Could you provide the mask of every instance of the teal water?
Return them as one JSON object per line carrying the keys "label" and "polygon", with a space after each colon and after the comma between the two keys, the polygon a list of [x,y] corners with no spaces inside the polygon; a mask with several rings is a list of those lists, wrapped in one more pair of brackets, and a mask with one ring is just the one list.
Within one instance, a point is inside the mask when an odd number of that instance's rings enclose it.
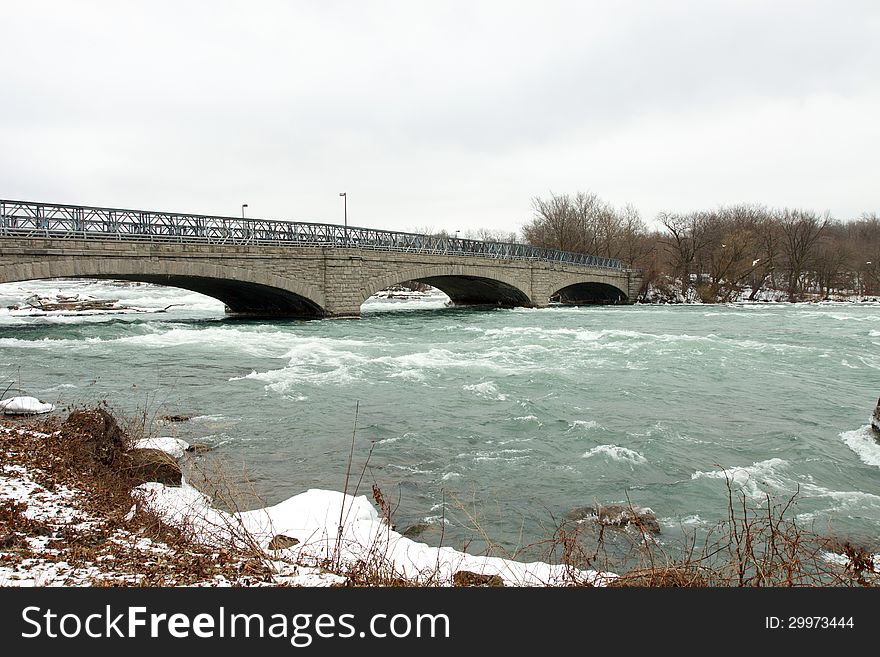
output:
{"label": "teal water", "polygon": [[153,309],[182,302],[164,313],[73,317],[36,317],[0,312],[0,375],[19,382],[25,392],[61,406],[104,400],[127,414],[189,413],[198,416],[188,422],[160,427],[157,432],[214,444],[211,456],[270,505],[311,487],[343,490],[357,408],[352,483],[364,475],[359,491],[368,494],[374,481],[395,506],[398,528],[421,521],[444,526],[443,542],[458,547],[479,539],[469,515],[494,539],[509,549],[547,537],[559,516],[577,505],[627,502],[652,508],[662,523],[664,540],[672,541],[683,529],[709,527],[726,515],[727,493],[724,471],[757,503],[768,493],[776,500],[798,493],[794,514],[816,529],[876,536],[880,527],[880,446],[870,435],[867,421],[880,393],[880,304],[589,307],[479,311],[442,308],[442,302],[396,304],[392,301],[369,303],[361,321],[228,321],[216,301],[168,288],[55,281],[0,286],[2,307],[37,291],[85,292]]}

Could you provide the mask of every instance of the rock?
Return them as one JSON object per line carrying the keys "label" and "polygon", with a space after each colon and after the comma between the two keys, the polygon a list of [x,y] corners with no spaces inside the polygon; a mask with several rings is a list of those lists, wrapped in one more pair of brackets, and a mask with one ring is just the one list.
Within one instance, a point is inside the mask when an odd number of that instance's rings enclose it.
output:
{"label": "rock", "polygon": [[69,438],[80,438],[96,460],[106,465],[110,465],[125,451],[127,444],[127,438],[111,414],[102,409],[89,409],[72,412],[62,426],[62,434]]}
{"label": "rock", "polygon": [[182,481],[182,474],[180,468],[175,459],[162,450],[147,448],[145,449],[133,449],[123,455],[119,461],[119,467],[134,480],[133,486],[149,482],[156,482],[171,486],[180,486]]}
{"label": "rock", "polygon": [[582,507],[577,507],[568,512],[563,516],[563,520],[569,522],[577,522],[597,515],[595,507],[590,506],[580,506]]}
{"label": "rock", "polygon": [[420,522],[415,524],[411,525],[406,528],[401,532],[402,536],[410,538],[415,538],[420,536],[427,530],[432,526],[428,523]]}
{"label": "rock", "polygon": [[878,403],[873,413],[871,420],[871,426],[876,435],[880,436],[880,400],[878,400]]}
{"label": "rock", "polygon": [[0,411],[7,415],[30,415],[50,413],[54,409],[54,405],[43,402],[36,398],[28,396],[17,396],[0,401]]}
{"label": "rock", "polygon": [[608,586],[613,587],[704,587],[708,586],[707,582],[697,570],[683,566],[671,565],[672,566],[631,570],[608,582]]}
{"label": "rock", "polygon": [[205,453],[210,451],[214,448],[208,444],[200,443],[193,443],[186,448],[186,452],[198,454]]}
{"label": "rock", "polygon": [[580,522],[586,520],[592,520],[601,525],[616,527],[625,527],[630,525],[644,532],[655,534],[659,534],[661,530],[655,515],[650,509],[642,507],[617,505],[600,506],[596,507],[588,506],[578,507],[565,514],[564,521],[569,522]]}
{"label": "rock", "polygon": [[185,441],[178,438],[167,436],[159,436],[157,437],[152,437],[139,440],[134,443],[133,447],[137,449],[157,449],[166,453],[170,456],[176,459],[182,458],[185,452],[189,451],[189,444]]}
{"label": "rock", "polygon": [[191,419],[192,415],[177,414],[175,415],[165,415],[160,418],[161,421],[167,423],[177,423],[187,421]]}
{"label": "rock", "polygon": [[274,536],[268,545],[268,549],[273,550],[283,550],[301,543],[297,538],[287,536],[280,534],[275,536]]}
{"label": "rock", "polygon": [[498,575],[488,575],[476,573],[471,571],[461,570],[453,574],[453,585],[456,587],[504,587],[503,579]]}
{"label": "rock", "polygon": [[14,533],[11,533],[4,536],[0,537],[0,549],[9,549],[25,543],[24,538]]}

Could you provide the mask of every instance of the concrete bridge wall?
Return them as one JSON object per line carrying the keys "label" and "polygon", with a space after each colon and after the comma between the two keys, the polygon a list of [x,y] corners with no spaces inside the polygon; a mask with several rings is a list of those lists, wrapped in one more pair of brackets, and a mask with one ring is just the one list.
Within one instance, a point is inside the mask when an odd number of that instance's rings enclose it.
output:
{"label": "concrete bridge wall", "polygon": [[3,238],[0,242],[0,283],[38,279],[79,277],[125,279],[168,285],[196,291],[224,301],[232,312],[247,314],[322,317],[359,316],[361,303],[377,291],[406,280],[420,280],[444,290],[456,303],[543,307],[561,290],[563,299],[573,302],[607,301],[626,302],[636,296],[642,280],[633,272],[531,260],[439,255],[365,249],[223,245],[215,244],[133,242],[89,239]]}

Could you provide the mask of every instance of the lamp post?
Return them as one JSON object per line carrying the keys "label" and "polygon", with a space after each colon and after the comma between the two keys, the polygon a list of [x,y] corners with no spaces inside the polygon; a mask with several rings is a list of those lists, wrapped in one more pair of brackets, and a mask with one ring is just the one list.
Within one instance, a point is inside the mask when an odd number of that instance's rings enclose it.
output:
{"label": "lamp post", "polygon": [[344,241],[347,246],[348,242],[347,218],[347,193],[343,192],[338,195],[344,198]]}
{"label": "lamp post", "polygon": [[248,206],[246,203],[241,205],[241,211],[242,219],[246,218],[245,217],[245,208],[249,207]]}

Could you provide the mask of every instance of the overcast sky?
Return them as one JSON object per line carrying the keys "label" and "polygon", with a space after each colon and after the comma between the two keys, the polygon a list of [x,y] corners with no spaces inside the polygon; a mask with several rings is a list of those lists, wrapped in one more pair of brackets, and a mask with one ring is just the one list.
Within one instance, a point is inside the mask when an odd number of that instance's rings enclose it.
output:
{"label": "overcast sky", "polygon": [[439,2],[258,2],[14,2],[0,0],[0,198],[238,215],[244,202],[251,217],[342,222],[342,191],[348,192],[349,224],[398,229],[517,229],[529,218],[532,197],[589,190],[616,205],[633,203],[649,221],[660,211],[684,211],[738,202],[811,207],[845,219],[880,208],[880,1],[714,2]]}

